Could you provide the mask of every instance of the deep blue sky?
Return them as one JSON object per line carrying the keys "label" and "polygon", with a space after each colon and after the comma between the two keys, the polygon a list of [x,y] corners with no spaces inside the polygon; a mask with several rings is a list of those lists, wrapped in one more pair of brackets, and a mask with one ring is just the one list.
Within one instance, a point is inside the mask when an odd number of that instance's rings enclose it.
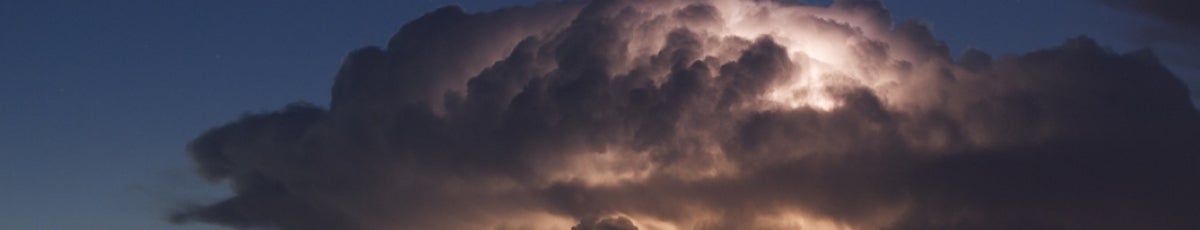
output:
{"label": "deep blue sky", "polygon": [[[382,45],[403,23],[439,6],[456,3],[472,11],[537,1],[413,1],[385,0],[321,1],[256,0],[243,1],[161,0],[90,1],[86,0],[0,0],[0,127],[0,229],[213,229],[205,226],[177,227],[165,223],[162,217],[181,200],[209,200],[225,195],[224,187],[208,185],[193,174],[182,150],[189,140],[208,128],[234,119],[244,112],[271,110],[298,99],[326,104],[333,77],[345,52],[365,45]],[[886,2],[896,19],[917,18],[933,23],[935,33],[958,51],[970,46],[997,54],[1016,54],[1061,43],[1065,38],[1086,34],[1119,51],[1139,47],[1122,34],[1137,29],[1137,17],[1083,0],[1028,1],[894,0]]]}

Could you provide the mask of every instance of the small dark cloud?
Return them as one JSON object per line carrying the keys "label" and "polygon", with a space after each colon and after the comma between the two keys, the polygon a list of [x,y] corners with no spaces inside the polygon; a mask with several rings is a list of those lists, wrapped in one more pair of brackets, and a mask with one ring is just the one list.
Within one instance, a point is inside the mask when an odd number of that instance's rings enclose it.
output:
{"label": "small dark cloud", "polygon": [[617,217],[615,218],[596,219],[594,218],[582,220],[580,224],[570,229],[572,230],[639,230],[629,219],[622,217]]}
{"label": "small dark cloud", "polygon": [[1200,15],[1195,14],[1195,10],[1200,9],[1200,2],[1192,1],[1164,0],[1095,0],[1111,6],[1123,9],[1131,10],[1148,15],[1176,26],[1195,32],[1200,32]]}
{"label": "small dark cloud", "polygon": [[[1200,78],[1200,14],[1195,13],[1200,7],[1200,2],[1194,1],[1152,0],[1094,0],[1114,8],[1133,12],[1154,19],[1155,23],[1143,25],[1135,31],[1131,31],[1129,37],[1139,44],[1154,48],[1167,65],[1174,67],[1176,72],[1186,79],[1190,79],[1192,87],[1197,87],[1196,83]],[[1200,89],[1193,89],[1193,100],[1200,100]],[[1195,105],[1200,108],[1200,101]]]}

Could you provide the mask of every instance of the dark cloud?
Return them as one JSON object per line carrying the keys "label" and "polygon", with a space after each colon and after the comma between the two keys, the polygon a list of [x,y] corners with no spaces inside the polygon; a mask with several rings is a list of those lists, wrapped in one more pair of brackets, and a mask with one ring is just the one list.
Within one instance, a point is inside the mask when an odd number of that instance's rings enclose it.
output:
{"label": "dark cloud", "polygon": [[[1118,9],[1127,10],[1151,17],[1163,23],[1163,25],[1148,25],[1136,32],[1137,39],[1148,44],[1159,43],[1171,44],[1167,47],[1167,53],[1173,53],[1177,52],[1188,53],[1189,59],[1193,59],[1200,54],[1200,16],[1194,12],[1200,8],[1200,2],[1194,1],[1154,0],[1094,0]],[[1200,62],[1192,60],[1188,63],[1200,68]]]}
{"label": "dark cloud", "polygon": [[443,7],[405,26],[386,48],[366,48],[350,53],[338,75],[329,109],[299,103],[277,112],[250,115],[202,134],[187,149],[206,179],[230,183],[235,195],[220,203],[187,207],[171,216],[174,222],[205,222],[240,229],[766,229],[1192,229],[1200,226],[1200,141],[1200,116],[1190,104],[1187,89],[1148,51],[1118,54],[1086,38],[1071,38],[1062,45],[1017,56],[996,58],[971,50],[956,61],[922,23],[906,22],[894,27],[881,4],[868,1],[842,1],[827,7],[765,1],[605,1],[554,3],[475,14]]}
{"label": "dark cloud", "polygon": [[1181,27],[1200,33],[1200,16],[1194,13],[1195,9],[1200,9],[1200,2],[1190,1],[1166,0],[1095,0],[1103,3],[1116,7],[1137,11],[1154,17],[1172,24]]}
{"label": "dark cloud", "polygon": [[576,226],[571,228],[571,230],[639,230],[629,219],[621,217],[616,218],[598,219],[587,219],[583,220],[580,224]]}
{"label": "dark cloud", "polygon": [[[1177,73],[1184,75],[1183,78],[1190,80],[1189,84],[1193,87],[1193,100],[1200,100],[1200,89],[1196,88],[1197,80],[1200,80],[1200,67],[1200,14],[1195,13],[1200,7],[1200,2],[1194,1],[1152,0],[1096,0],[1096,1],[1118,9],[1134,12],[1154,19],[1155,23],[1149,23],[1130,33],[1130,37],[1138,44],[1154,48],[1168,66],[1172,66]],[[1195,107],[1200,107],[1200,101],[1196,101]]]}

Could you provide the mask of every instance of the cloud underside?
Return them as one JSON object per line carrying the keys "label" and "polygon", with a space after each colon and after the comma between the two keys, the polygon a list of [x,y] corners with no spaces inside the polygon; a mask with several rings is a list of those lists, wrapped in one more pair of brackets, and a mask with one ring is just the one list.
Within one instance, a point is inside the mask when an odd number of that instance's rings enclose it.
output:
{"label": "cloud underside", "polygon": [[350,52],[336,78],[328,109],[300,102],[274,112],[248,115],[202,134],[187,147],[203,178],[229,184],[236,194],[219,203],[188,206],[171,215],[172,221],[210,223],[241,229],[559,229],[586,230],[673,229],[1195,229],[1200,210],[1200,117],[1189,101],[1188,90],[1147,51],[1118,54],[1086,38],[1071,38],[1059,46],[1018,56],[994,58],[974,49],[956,57],[919,22],[893,22],[879,2],[841,0],[828,7],[765,1],[608,1],[543,4],[469,14],[456,7],[441,8],[405,25],[385,48],[370,47]]}

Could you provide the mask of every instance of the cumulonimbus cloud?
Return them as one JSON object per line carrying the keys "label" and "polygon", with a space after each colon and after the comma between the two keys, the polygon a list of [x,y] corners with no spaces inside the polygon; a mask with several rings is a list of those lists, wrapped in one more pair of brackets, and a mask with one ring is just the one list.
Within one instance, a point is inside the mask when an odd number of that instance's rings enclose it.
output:
{"label": "cumulonimbus cloud", "polygon": [[956,57],[919,22],[894,22],[879,1],[838,1],[827,7],[777,1],[694,0],[646,1],[602,1],[550,3],[471,14],[456,7],[441,8],[405,25],[385,48],[368,47],[350,53],[337,76],[329,108],[300,103],[275,112],[249,115],[204,133],[187,147],[205,179],[229,183],[236,194],[219,203],[187,207],[171,216],[172,221],[212,223],[240,229],[960,229],[1187,229],[1197,227],[1200,214],[1200,118],[1188,98],[1188,90],[1147,51],[1118,54],[1082,37],[1069,39],[1063,45],[1012,57],[994,57],[974,49]]}

